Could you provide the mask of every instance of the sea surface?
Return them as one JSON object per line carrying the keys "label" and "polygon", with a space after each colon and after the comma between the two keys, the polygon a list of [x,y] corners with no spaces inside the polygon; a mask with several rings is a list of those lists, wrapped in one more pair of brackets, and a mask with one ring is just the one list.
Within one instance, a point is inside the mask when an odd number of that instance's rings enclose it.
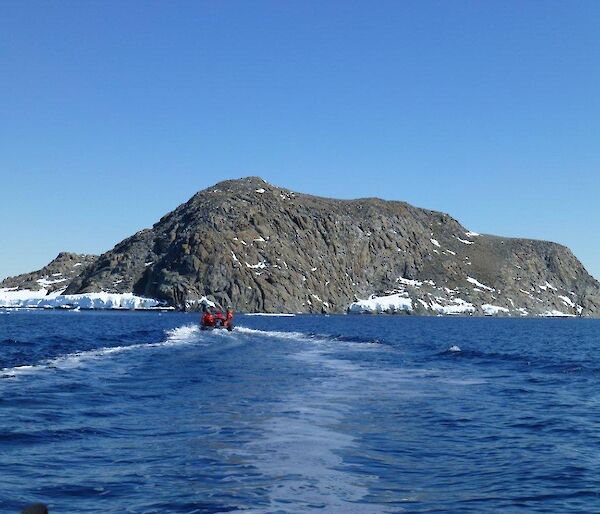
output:
{"label": "sea surface", "polygon": [[496,319],[347,316],[237,317],[236,331],[200,332],[196,315],[176,313],[0,311],[0,513],[17,513],[27,502],[47,502],[52,513],[180,513],[255,512],[259,513],[532,512],[600,512],[600,321],[580,319]]}

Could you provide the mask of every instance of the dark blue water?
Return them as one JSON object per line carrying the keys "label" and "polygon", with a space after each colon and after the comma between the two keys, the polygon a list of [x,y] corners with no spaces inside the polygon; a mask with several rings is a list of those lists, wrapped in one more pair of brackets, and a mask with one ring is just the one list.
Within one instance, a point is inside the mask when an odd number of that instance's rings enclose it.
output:
{"label": "dark blue water", "polygon": [[600,322],[585,320],[536,320],[337,316],[239,317],[236,332],[201,333],[193,326],[197,316],[172,313],[101,313],[0,311],[0,513],[18,512],[29,501],[47,502],[53,513],[339,512],[344,513],[429,512],[600,512]]}

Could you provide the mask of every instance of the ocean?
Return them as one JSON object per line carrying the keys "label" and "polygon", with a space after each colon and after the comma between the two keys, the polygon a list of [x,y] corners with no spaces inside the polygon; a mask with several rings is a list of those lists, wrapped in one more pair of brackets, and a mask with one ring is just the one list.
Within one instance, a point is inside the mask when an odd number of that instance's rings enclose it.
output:
{"label": "ocean", "polygon": [[0,311],[0,513],[18,513],[28,502],[47,502],[52,513],[181,513],[254,512],[258,513],[537,512],[600,512],[600,321],[581,319],[422,318],[411,316],[300,316],[290,317],[236,316],[236,331],[198,331],[198,315],[180,313],[129,312]]}

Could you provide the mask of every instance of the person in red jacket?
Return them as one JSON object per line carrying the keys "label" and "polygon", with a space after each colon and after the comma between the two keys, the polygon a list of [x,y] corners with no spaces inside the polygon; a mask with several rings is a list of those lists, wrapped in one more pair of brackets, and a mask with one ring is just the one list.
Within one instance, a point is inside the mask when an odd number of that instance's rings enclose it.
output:
{"label": "person in red jacket", "polygon": [[206,309],[201,319],[201,324],[202,328],[211,328],[215,326],[215,318],[210,309]]}

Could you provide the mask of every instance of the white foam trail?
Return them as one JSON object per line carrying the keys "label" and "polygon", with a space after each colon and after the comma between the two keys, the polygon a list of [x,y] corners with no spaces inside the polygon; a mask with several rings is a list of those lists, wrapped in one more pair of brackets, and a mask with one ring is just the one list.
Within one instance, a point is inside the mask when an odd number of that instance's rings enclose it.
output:
{"label": "white foam trail", "polygon": [[335,348],[343,346],[347,348],[352,348],[363,351],[381,351],[386,349],[377,341],[348,341],[331,336],[319,334],[307,334],[300,332],[266,331],[239,326],[236,327],[233,333],[237,333],[267,338],[273,338],[317,345],[329,345]]}
{"label": "white foam trail", "polygon": [[163,341],[154,343],[148,343],[134,344],[125,346],[103,347],[95,349],[67,354],[44,361],[36,365],[27,365],[1,369],[0,374],[15,376],[23,374],[27,374],[38,371],[56,368],[61,369],[75,368],[88,361],[97,359],[109,355],[117,354],[134,351],[142,349],[152,349],[187,344],[191,344],[199,342],[201,333],[197,325],[186,325],[170,330],[166,331],[167,338]]}
{"label": "white foam trail", "polygon": [[305,333],[297,332],[271,331],[266,331],[255,329],[253,329],[241,326],[235,326],[234,332],[251,335],[256,335],[266,337],[271,337],[285,339],[294,339],[309,340]]}
{"label": "white foam trail", "polygon": [[[339,346],[342,344],[349,346],[360,345],[357,343],[343,342],[335,340],[334,338],[323,335],[310,335],[300,332],[270,331],[266,331],[248,328],[246,327],[236,327],[234,331],[242,334],[255,336],[259,337],[280,339],[292,341],[300,343],[306,343],[320,345],[334,344],[334,345]],[[359,346],[366,346],[362,344]]]}
{"label": "white foam trail", "polygon": [[198,325],[185,325],[183,326],[177,327],[166,332],[167,336],[167,340],[178,341],[183,341],[188,340],[197,336],[200,332]]}
{"label": "white foam trail", "polygon": [[[283,397],[270,416],[264,421],[260,435],[232,453],[251,458],[254,465],[263,475],[276,478],[275,485],[268,491],[269,511],[284,511],[292,504],[296,505],[295,512],[316,512],[322,510],[309,504],[326,504],[328,512],[350,512],[358,514],[376,514],[392,512],[360,501],[368,495],[370,484],[377,480],[374,476],[354,476],[339,454],[359,445],[352,434],[337,427],[344,426],[344,419],[350,415],[352,407],[348,399],[362,399],[371,392],[374,385],[386,392],[388,380],[393,374],[386,375],[384,380],[372,380],[372,370],[360,364],[332,357],[328,352],[335,348],[319,345],[288,356],[317,367],[326,367],[333,371],[322,380],[306,382],[300,389]],[[252,335],[266,335],[261,331],[247,330]],[[298,333],[284,333],[285,338],[296,337]],[[271,337],[280,337],[281,333],[267,333]],[[329,338],[330,343],[340,343]]]}

